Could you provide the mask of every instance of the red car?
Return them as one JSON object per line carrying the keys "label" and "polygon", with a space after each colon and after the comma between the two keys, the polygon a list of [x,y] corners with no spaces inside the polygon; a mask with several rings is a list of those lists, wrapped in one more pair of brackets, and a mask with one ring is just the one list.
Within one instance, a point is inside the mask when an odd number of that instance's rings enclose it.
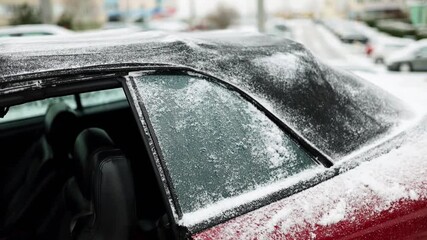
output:
{"label": "red car", "polygon": [[427,239],[427,117],[416,114],[403,102],[364,80],[322,64],[301,45],[290,40],[251,33],[240,34],[212,32],[200,34],[182,34],[142,33],[103,39],[74,36],[64,38],[4,40],[0,44],[0,116],[0,142],[2,156],[0,162],[0,239],[348,239]]}

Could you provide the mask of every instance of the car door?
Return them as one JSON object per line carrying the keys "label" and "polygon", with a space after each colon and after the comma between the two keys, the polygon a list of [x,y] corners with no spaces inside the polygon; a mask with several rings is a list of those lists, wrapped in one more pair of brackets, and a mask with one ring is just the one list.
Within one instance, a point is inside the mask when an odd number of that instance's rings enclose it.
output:
{"label": "car door", "polygon": [[420,49],[415,53],[415,57],[413,61],[413,66],[414,70],[419,71],[427,71],[427,47],[424,47]]}

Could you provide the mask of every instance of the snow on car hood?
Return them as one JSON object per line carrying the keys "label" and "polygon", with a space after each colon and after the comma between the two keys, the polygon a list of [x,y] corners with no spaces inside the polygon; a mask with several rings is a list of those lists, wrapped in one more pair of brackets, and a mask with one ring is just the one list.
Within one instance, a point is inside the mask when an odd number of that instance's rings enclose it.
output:
{"label": "snow on car hood", "polygon": [[30,43],[20,39],[13,41],[0,41],[0,69],[2,82],[12,82],[25,77],[21,75],[67,69],[78,69],[84,67],[109,65],[109,67],[119,66],[123,67],[139,65],[143,66],[156,64],[164,66],[181,66],[191,68],[214,76],[237,86],[252,96],[287,124],[325,153],[335,159],[339,159],[353,151],[386,135],[410,116],[405,106],[396,99],[368,82],[346,73],[338,71],[320,63],[300,44],[287,39],[279,38],[253,33],[212,32],[200,34],[176,34],[172,35],[159,32],[143,33],[106,38],[83,38],[74,35],[66,38],[55,37]]}

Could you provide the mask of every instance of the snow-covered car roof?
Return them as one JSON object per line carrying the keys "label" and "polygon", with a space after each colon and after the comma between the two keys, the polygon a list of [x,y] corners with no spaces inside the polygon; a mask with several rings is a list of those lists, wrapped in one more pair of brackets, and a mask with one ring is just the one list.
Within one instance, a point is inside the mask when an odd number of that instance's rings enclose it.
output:
{"label": "snow-covered car roof", "polygon": [[61,71],[70,74],[83,73],[90,70],[112,71],[117,70],[123,71],[150,66],[173,67],[184,67],[216,77],[237,87],[246,92],[298,133],[312,143],[325,154],[337,160],[352,152],[385,136],[407,119],[410,114],[401,102],[373,85],[348,73],[335,70],[321,63],[302,45],[291,40],[253,33],[214,32],[193,34],[167,34],[159,32],[147,33],[146,32],[106,38],[96,38],[72,36],[66,37],[55,37],[29,42],[21,39],[0,41],[0,83],[13,83],[57,74]]}

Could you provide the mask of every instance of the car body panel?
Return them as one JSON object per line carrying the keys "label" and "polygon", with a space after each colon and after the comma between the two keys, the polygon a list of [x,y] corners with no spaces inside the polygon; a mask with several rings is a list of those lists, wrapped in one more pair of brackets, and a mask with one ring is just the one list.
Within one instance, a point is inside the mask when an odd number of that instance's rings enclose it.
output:
{"label": "car body panel", "polygon": [[[387,151],[387,153],[374,156],[370,161],[307,190],[231,220],[222,224],[193,235],[193,239],[423,239],[427,237],[427,168],[426,154],[427,150],[424,146],[427,142],[427,117],[420,123],[422,127],[417,127],[372,151],[377,152]],[[423,148],[420,155],[419,148]]]}
{"label": "car body panel", "polygon": [[[209,229],[198,234],[193,235],[193,239],[255,239],[259,238],[266,239],[362,239],[375,239],[379,240],[384,239],[423,239],[427,238],[427,212],[426,208],[427,204],[427,200],[419,201],[404,200],[392,205],[390,209],[382,212],[372,218],[366,219],[366,216],[371,210],[368,208],[353,216],[354,220],[343,220],[337,223],[325,226],[318,224],[313,227],[302,224],[297,226],[293,229],[284,231],[280,225],[274,225],[264,230],[253,230],[253,228],[261,229],[268,224],[260,223],[259,224],[258,219],[248,219],[240,225],[231,222],[230,225],[234,225],[232,230],[226,226]],[[271,219],[266,218],[262,220],[268,223]],[[279,212],[269,211],[273,216]],[[254,221],[258,223],[256,226],[250,223]],[[252,235],[247,235],[247,232],[252,232]],[[353,222],[357,219],[357,223]]]}

